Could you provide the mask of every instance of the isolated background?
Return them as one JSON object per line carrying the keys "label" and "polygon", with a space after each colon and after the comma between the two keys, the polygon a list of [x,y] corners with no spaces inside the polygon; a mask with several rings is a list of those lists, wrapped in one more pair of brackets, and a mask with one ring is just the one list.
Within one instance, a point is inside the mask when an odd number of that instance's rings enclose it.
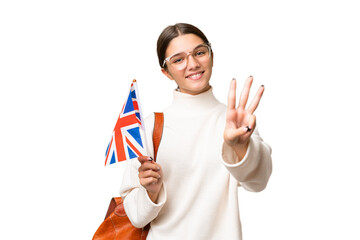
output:
{"label": "isolated background", "polygon": [[132,79],[137,78],[144,116],[161,110],[171,103],[174,84],[160,73],[156,53],[156,39],[164,27],[177,22],[189,22],[201,28],[211,41],[215,55],[212,83],[216,97],[226,104],[228,88],[231,78],[236,77],[240,87],[249,75],[254,75],[253,95],[261,84],[265,85],[265,94],[256,113],[260,134],[273,148],[273,174],[266,190],[260,193],[251,193],[239,189],[244,240],[275,239],[360,239],[359,226],[359,130],[358,89],[360,78],[359,68],[360,64],[359,8],[355,1],[279,1],[83,1],[79,0],[49,1],[9,1],[0,2],[0,100],[1,108],[0,127],[1,239],[90,239],[102,221],[111,197],[118,196],[124,166],[123,162],[104,168],[104,154],[118,115],[123,104]]}

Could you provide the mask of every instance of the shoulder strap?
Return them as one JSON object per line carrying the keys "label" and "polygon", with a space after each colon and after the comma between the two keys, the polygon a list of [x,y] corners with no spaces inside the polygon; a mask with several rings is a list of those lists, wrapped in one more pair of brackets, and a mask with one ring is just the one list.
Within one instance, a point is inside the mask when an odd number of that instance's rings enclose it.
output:
{"label": "shoulder strap", "polygon": [[155,112],[154,128],[153,133],[153,137],[154,155],[154,161],[156,161],[158,148],[162,137],[164,121],[164,116],[162,112]]}
{"label": "shoulder strap", "polygon": [[[164,121],[164,117],[163,113],[155,112],[155,117],[153,135],[154,157],[155,162],[156,161],[157,153],[158,149],[162,136]],[[106,214],[105,219],[115,210],[116,206],[122,203],[123,201],[124,200],[120,197],[116,197],[112,198],[108,208],[108,210]]]}
{"label": "shoulder strap", "polygon": [[114,211],[116,207],[117,206],[123,202],[123,199],[120,197],[113,197],[110,202],[107,213],[106,214],[104,221],[107,217],[109,217],[112,212],[114,212]]}

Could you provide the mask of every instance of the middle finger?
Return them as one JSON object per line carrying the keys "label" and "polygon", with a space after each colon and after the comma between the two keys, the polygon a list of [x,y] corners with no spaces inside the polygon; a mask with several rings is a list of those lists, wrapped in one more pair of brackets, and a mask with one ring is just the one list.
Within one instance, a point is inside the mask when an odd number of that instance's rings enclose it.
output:
{"label": "middle finger", "polygon": [[253,77],[251,76],[250,75],[245,83],[244,87],[240,96],[239,104],[238,108],[243,109],[245,109],[248,99],[251,86],[253,81]]}

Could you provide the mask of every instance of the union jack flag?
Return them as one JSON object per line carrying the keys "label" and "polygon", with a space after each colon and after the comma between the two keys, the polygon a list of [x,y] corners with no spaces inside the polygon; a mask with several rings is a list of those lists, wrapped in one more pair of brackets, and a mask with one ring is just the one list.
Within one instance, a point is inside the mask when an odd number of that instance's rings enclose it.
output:
{"label": "union jack flag", "polygon": [[143,121],[141,113],[140,104],[138,98],[138,93],[137,89],[136,80],[134,80],[130,88],[130,92],[128,97],[117,120],[110,142],[107,148],[106,153],[105,166],[125,160],[130,159],[136,158],[145,154],[145,150],[143,142]]}

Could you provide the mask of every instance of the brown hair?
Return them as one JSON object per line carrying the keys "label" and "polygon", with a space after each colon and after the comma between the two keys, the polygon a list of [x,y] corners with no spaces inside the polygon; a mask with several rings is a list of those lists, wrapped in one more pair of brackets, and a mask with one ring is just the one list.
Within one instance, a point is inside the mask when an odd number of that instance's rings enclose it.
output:
{"label": "brown hair", "polygon": [[[168,46],[171,40],[181,35],[190,34],[194,34],[201,38],[204,42],[208,44],[209,42],[207,38],[203,32],[201,30],[194,26],[190,24],[182,23],[178,23],[174,25],[171,25],[165,28],[160,35],[157,42],[157,53],[160,66],[161,68],[162,66],[165,58],[165,54]],[[166,69],[167,67],[165,64],[164,68]]]}

